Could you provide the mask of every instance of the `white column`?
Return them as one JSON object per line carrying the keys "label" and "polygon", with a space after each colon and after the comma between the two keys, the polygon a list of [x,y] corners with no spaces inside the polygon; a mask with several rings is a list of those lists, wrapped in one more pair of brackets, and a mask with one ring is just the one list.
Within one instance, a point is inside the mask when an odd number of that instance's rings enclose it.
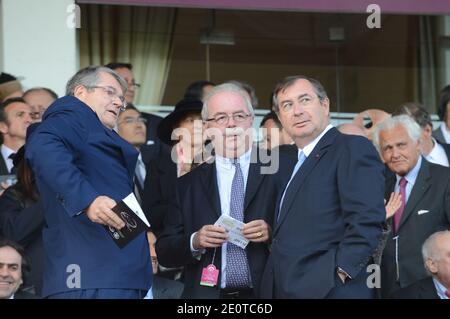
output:
{"label": "white column", "polygon": [[22,83],[25,90],[35,86],[50,87],[60,96],[64,95],[66,81],[78,70],[78,58],[76,38],[76,27],[70,23],[72,11],[67,12],[75,0],[0,0],[0,70],[16,76],[24,76]]}

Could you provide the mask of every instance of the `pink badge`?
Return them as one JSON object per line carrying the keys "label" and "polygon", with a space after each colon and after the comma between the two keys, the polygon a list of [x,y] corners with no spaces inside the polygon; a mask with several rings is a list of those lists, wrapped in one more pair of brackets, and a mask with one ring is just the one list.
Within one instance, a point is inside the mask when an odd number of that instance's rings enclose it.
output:
{"label": "pink badge", "polygon": [[203,267],[200,285],[205,286],[213,287],[217,285],[219,270],[212,264],[211,264],[204,268]]}

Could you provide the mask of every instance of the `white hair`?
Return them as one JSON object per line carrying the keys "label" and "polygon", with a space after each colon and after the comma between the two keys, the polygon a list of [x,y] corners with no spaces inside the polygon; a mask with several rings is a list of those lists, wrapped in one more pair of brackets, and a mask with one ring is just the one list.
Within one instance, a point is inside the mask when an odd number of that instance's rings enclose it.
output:
{"label": "white hair", "polygon": [[414,142],[418,142],[420,138],[421,134],[421,128],[410,116],[406,115],[399,115],[397,116],[389,117],[377,125],[376,126],[373,133],[373,142],[379,153],[381,154],[380,143],[380,133],[386,130],[390,130],[399,125],[403,126],[407,132],[409,136]]}
{"label": "white hair", "polygon": [[427,238],[422,246],[422,255],[423,261],[427,270],[429,272],[427,267],[426,267],[426,263],[428,259],[432,259],[434,261],[438,261],[441,257],[441,251],[440,253],[436,246],[437,240],[437,239],[442,236],[450,236],[450,232],[449,230],[445,230],[443,231],[439,231],[434,233]]}
{"label": "white hair", "polygon": [[242,88],[235,84],[229,83],[224,83],[216,86],[208,93],[204,99],[201,114],[202,119],[204,120],[208,119],[208,104],[210,100],[213,96],[223,92],[231,92],[239,94],[244,100],[247,107],[249,113],[254,117],[254,110],[249,96],[247,92]]}

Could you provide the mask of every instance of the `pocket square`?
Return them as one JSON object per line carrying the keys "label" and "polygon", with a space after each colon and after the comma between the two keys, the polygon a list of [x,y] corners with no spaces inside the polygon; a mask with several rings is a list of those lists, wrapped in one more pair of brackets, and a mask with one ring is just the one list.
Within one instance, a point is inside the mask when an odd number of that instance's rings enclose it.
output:
{"label": "pocket square", "polygon": [[429,210],[420,210],[416,213],[419,215],[426,214],[424,213],[429,213]]}

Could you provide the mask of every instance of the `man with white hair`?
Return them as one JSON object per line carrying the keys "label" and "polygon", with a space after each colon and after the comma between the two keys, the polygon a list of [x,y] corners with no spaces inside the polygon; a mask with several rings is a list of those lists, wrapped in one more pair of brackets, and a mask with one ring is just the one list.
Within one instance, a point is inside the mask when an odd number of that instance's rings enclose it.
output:
{"label": "man with white hair", "polygon": [[[252,147],[252,128],[254,113],[248,94],[235,84],[228,83],[214,87],[204,100],[202,115],[207,134],[214,146],[215,158],[213,163],[206,162],[187,174],[179,178],[177,186],[177,197],[175,208],[171,210],[165,220],[164,229],[156,244],[156,250],[160,264],[166,267],[174,267],[185,266],[185,286],[182,298],[235,298],[244,299],[257,297],[263,271],[268,254],[276,199],[281,188],[270,175],[261,174],[262,162],[257,158],[257,150]],[[244,248],[229,242],[230,237],[226,229],[214,224],[222,215],[227,215],[242,223],[242,234],[250,243]],[[289,167],[289,163],[280,163],[279,167]]]}
{"label": "man with white hair", "polygon": [[422,251],[423,261],[426,269],[431,276],[421,280],[409,286],[399,290],[391,298],[400,299],[450,299],[450,231],[446,230],[447,231],[440,231],[433,234],[426,240],[422,247]]}
{"label": "man with white hair", "polygon": [[450,228],[450,170],[445,167],[430,163],[421,156],[420,138],[421,132],[419,125],[407,115],[400,115],[387,119],[377,126],[374,132],[374,143],[387,166],[396,174],[386,179],[386,200],[392,192],[400,193],[402,202],[399,209],[387,221],[393,232],[388,236],[381,263],[381,291],[382,297],[388,297],[395,291],[411,284],[427,276],[422,263],[421,247],[426,238],[436,231]]}

